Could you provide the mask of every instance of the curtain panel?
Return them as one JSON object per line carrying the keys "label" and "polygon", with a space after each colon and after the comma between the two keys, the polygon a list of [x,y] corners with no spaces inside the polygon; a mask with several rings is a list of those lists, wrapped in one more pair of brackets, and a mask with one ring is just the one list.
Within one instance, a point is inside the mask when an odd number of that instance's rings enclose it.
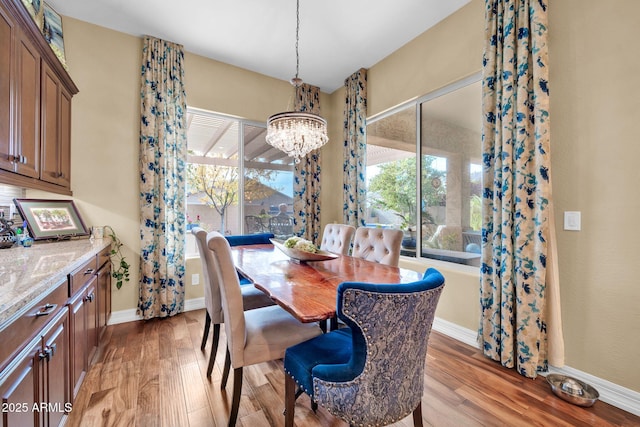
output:
{"label": "curtain panel", "polygon": [[[514,367],[525,377],[536,378],[537,372],[548,370],[548,349],[553,347],[555,361],[562,366],[564,354],[560,321],[558,281],[555,254],[555,233],[551,200],[549,112],[549,80],[547,38],[547,5],[543,0],[486,0],[485,47],[483,61],[483,223],[481,279],[481,320],[479,336],[485,355],[507,367]],[[548,324],[551,317],[554,325]]]}
{"label": "curtain panel", "polygon": [[186,96],[184,86],[184,56],[182,46],[147,36],[144,40],[141,73],[141,117],[139,151],[140,185],[140,236],[141,240],[140,283],[138,313],[145,319],[171,316],[183,311],[184,293],[185,191],[185,171],[187,147],[186,134]]}
{"label": "curtain panel", "polygon": [[[294,234],[319,244],[320,228],[320,204],[319,206],[321,175],[321,148],[308,153],[299,163],[295,164],[294,177]],[[304,111],[320,115],[320,88],[303,83],[301,86],[297,87],[294,107],[294,111]]]}
{"label": "curtain panel", "polygon": [[343,116],[344,122],[343,132],[344,148],[343,179],[344,202],[343,207],[343,223],[357,227],[365,225],[366,191],[366,183],[365,179],[366,169],[366,126],[367,104],[367,70],[362,68],[345,80],[345,104]]}

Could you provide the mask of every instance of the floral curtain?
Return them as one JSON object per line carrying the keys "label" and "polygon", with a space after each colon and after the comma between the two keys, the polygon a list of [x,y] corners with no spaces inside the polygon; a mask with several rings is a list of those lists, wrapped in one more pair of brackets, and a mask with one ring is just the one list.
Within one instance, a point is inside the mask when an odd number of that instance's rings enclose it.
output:
{"label": "floral curtain", "polygon": [[184,281],[185,185],[184,181],[187,143],[186,138],[186,96],[184,86],[184,56],[182,46],[147,36],[144,40],[141,73],[141,117],[139,157],[140,177],[140,234],[141,240],[140,283],[138,313],[146,319],[172,316],[182,311],[184,304]]}
{"label": "floral curtain", "polygon": [[[295,165],[294,178],[294,234],[319,244],[320,228],[320,207],[319,203],[321,175],[321,157],[320,148],[309,153]],[[296,88],[295,111],[304,111],[320,115],[320,109],[319,101],[320,93],[319,88],[305,83]]]}
{"label": "floral curtain", "polygon": [[366,169],[366,126],[367,104],[367,70],[362,68],[345,80],[345,88],[344,127],[343,131],[344,147],[343,182],[344,197],[343,214],[344,223],[356,227],[365,225],[366,189],[365,173]]}
{"label": "floral curtain", "polygon": [[[481,283],[481,320],[479,335],[485,355],[507,367],[514,367],[524,376],[535,378],[538,372],[547,370],[549,348],[554,348],[555,354],[551,364],[563,363],[563,346],[559,312],[558,281],[555,257],[555,232],[551,205],[548,61],[547,36],[547,8],[545,0],[486,0],[485,48],[483,62],[483,180],[484,184]],[[554,325],[548,324],[552,317]]]}

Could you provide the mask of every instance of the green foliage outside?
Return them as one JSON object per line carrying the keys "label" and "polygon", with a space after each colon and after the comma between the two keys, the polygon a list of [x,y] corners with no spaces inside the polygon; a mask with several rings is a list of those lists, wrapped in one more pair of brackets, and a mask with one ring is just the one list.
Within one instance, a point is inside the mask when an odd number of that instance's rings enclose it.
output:
{"label": "green foliage outside", "polygon": [[[227,209],[231,206],[239,202],[239,172],[237,167],[232,167],[217,165],[192,164],[188,164],[187,175],[188,194],[203,192],[203,196],[199,199],[219,214],[221,219],[220,227],[221,233],[224,233]],[[262,183],[272,180],[274,171],[265,169],[245,169],[244,196],[247,201],[263,199],[272,195],[276,190]]]}
{"label": "green foliage outside", "polygon": [[[379,174],[372,178],[369,184],[368,191],[371,207],[393,212],[402,219],[401,228],[405,229],[409,227],[415,228],[417,224],[416,217],[417,208],[416,203],[416,156],[379,165]],[[445,172],[434,168],[433,164],[436,159],[431,156],[423,156],[421,179],[422,179],[422,195],[421,199],[422,223],[433,223],[433,219],[426,210],[430,206],[439,206],[446,196]],[[433,182],[441,182],[439,186],[432,185]]]}

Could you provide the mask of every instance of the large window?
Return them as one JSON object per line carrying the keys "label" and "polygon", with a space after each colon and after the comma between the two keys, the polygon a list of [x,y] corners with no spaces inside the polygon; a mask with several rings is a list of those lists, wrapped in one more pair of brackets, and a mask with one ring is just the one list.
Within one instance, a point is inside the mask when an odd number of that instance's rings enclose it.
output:
{"label": "large window", "polygon": [[[189,107],[187,117],[188,130],[187,203],[187,229],[197,224],[208,231],[215,230],[225,234],[245,234],[271,231],[281,237],[292,236],[293,194],[293,163],[291,158],[265,142],[266,128],[265,124],[249,122],[236,118]],[[187,256],[197,252],[191,233],[187,233]]]}
{"label": "large window", "polygon": [[433,258],[462,264],[479,265],[481,214],[481,88],[479,78],[472,77],[368,120],[367,131],[367,223],[372,226],[399,228],[405,232],[402,250],[403,256]]}

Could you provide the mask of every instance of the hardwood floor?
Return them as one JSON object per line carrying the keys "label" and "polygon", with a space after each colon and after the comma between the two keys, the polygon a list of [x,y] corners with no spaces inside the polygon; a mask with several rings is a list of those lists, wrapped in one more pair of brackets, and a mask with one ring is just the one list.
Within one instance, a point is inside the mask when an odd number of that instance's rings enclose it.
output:
{"label": "hardwood floor", "polygon": [[[219,390],[224,354],[223,335],[211,381],[206,378],[210,342],[203,354],[200,349],[204,320],[204,310],[184,313],[171,319],[128,323],[109,326],[103,338],[105,345],[97,356],[98,360],[88,372],[65,426],[166,426],[170,427],[195,426],[227,426],[233,385],[231,378],[225,391]],[[487,359],[476,349],[433,331],[429,344],[422,409],[425,426],[640,426],[640,418],[599,401],[592,408],[582,408],[563,401],[553,395],[543,377],[531,381]],[[284,378],[281,360],[245,368],[242,396],[237,425],[247,427],[280,426],[284,425]],[[316,415],[311,411],[309,398],[305,394],[296,401],[296,426],[347,426],[320,408]],[[394,426],[414,426],[410,416]]]}

